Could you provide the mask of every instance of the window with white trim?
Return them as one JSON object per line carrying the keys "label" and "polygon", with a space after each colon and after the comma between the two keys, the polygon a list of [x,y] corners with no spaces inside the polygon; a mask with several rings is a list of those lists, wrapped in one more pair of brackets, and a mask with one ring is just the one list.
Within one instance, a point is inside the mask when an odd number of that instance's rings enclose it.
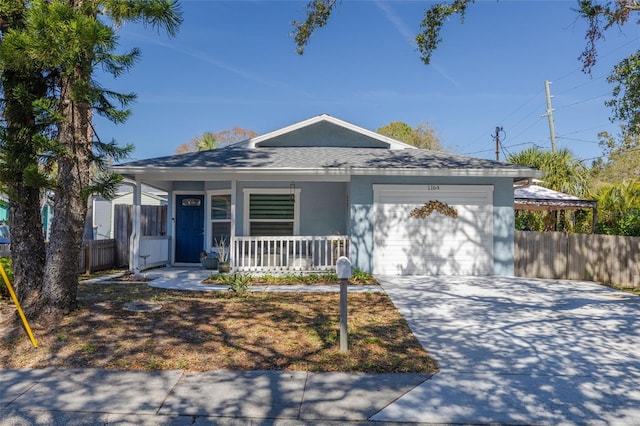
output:
{"label": "window with white trim", "polygon": [[211,230],[212,237],[211,246],[215,246],[217,241],[224,239],[229,242],[231,231],[231,194],[217,194],[211,196],[210,204],[211,208],[210,212]]}
{"label": "window with white trim", "polygon": [[296,188],[291,190],[277,189],[249,189],[245,190],[245,233],[251,236],[289,236],[298,235],[299,231],[299,196],[300,190]]}

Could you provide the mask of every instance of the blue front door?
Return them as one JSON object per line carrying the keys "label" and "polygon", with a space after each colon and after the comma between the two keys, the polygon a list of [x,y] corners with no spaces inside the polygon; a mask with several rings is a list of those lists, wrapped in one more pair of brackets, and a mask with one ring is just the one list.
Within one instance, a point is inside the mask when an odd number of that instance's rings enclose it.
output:
{"label": "blue front door", "polygon": [[200,257],[200,253],[203,249],[204,227],[204,195],[176,195],[176,245],[175,262],[199,262]]}

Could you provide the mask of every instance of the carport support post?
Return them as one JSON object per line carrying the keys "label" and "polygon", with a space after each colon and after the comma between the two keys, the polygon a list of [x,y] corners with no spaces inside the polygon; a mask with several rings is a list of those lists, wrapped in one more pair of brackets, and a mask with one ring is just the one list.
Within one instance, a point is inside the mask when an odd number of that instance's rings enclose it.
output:
{"label": "carport support post", "polygon": [[340,280],[340,352],[348,352],[348,338],[347,315],[348,311],[347,306],[347,289],[348,281],[351,276],[351,262],[346,256],[342,256],[337,259],[336,266],[336,271],[337,275]]}

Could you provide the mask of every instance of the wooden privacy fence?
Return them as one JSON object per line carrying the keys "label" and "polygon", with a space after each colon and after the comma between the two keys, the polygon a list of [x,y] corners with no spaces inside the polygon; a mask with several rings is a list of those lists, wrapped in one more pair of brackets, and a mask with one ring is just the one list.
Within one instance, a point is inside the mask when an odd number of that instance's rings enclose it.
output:
{"label": "wooden privacy fence", "polygon": [[640,237],[631,237],[590,234],[568,234],[557,232],[538,232],[515,231],[515,276],[555,279],[585,280],[618,285],[640,287]]}
{"label": "wooden privacy fence", "polygon": [[[116,243],[114,239],[108,240],[84,240],[82,246],[78,263],[78,273],[82,273],[89,274],[101,270],[109,269],[115,266]],[[0,245],[0,257],[11,257],[11,253],[8,245]]]}
{"label": "wooden privacy fence", "polygon": [[[116,204],[114,207],[114,237],[116,241],[116,255],[115,262],[117,267],[128,265],[129,259],[129,239],[131,235],[133,227],[132,223],[133,211],[133,205]],[[167,232],[167,206],[145,205],[141,205],[141,236],[147,236],[151,237],[158,236],[165,236]]]}
{"label": "wooden privacy fence", "polygon": [[101,270],[109,269],[115,267],[116,242],[113,238],[108,240],[84,240],[82,249],[80,255],[78,272],[88,274]]}

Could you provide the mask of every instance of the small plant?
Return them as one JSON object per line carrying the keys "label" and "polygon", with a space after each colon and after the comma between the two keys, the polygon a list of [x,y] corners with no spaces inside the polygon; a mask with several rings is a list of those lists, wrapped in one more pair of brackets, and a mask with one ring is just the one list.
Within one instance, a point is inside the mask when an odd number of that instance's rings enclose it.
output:
{"label": "small plant", "polygon": [[175,361],[173,368],[176,369],[180,370],[184,370],[188,368],[189,367],[189,363],[188,361],[183,359],[178,359],[180,360]]}
{"label": "small plant", "polygon": [[97,351],[97,347],[94,344],[90,343],[84,343],[86,344],[82,344],[80,348],[83,353],[87,355],[95,353]]}
{"label": "small plant", "polygon": [[[0,258],[0,262],[4,269],[10,282],[14,281],[13,280],[13,272],[11,266],[11,258],[7,258],[3,257],[4,258]],[[0,299],[4,298],[9,299],[10,295],[9,291],[3,279],[0,277]]]}
{"label": "small plant", "polygon": [[217,249],[218,263],[227,263],[229,260],[229,247],[227,241],[223,236],[219,240],[214,238],[214,243]]}
{"label": "small plant", "polygon": [[373,276],[369,273],[362,271],[356,267],[352,267],[352,274],[350,282],[354,284],[377,284],[377,282]]}
{"label": "small plant", "polygon": [[159,358],[154,355],[151,355],[148,360],[146,364],[147,368],[150,370],[159,370],[164,368],[164,362]]}
{"label": "small plant", "polygon": [[239,274],[235,273],[224,277],[223,282],[229,286],[229,290],[237,294],[244,294],[248,289],[254,278],[249,274]]}
{"label": "small plant", "polygon": [[328,271],[330,272],[325,272],[317,275],[318,280],[322,282],[326,282],[329,283],[339,281],[337,274],[333,271]]}

